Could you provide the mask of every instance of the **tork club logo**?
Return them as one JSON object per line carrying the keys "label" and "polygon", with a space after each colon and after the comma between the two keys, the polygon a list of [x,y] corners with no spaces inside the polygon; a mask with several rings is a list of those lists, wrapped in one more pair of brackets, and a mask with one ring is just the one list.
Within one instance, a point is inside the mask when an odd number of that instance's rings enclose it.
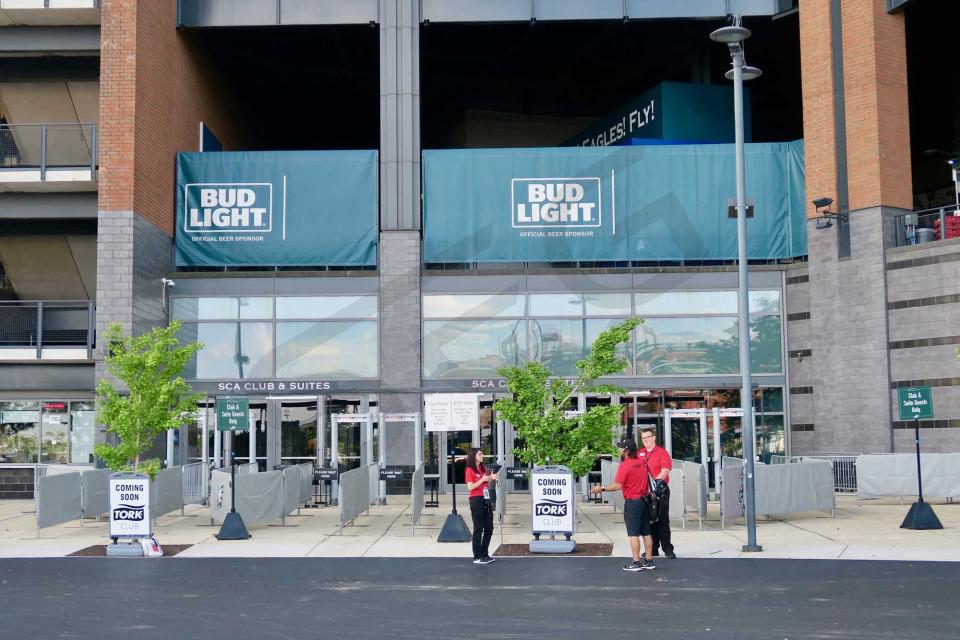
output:
{"label": "tork club logo", "polygon": [[218,184],[185,184],[185,206],[184,231],[188,233],[235,233],[270,232],[272,225],[272,183],[240,183]]}
{"label": "tork club logo", "polygon": [[600,178],[516,178],[511,181],[512,209],[512,227],[523,229],[596,228],[602,225],[601,215]]}

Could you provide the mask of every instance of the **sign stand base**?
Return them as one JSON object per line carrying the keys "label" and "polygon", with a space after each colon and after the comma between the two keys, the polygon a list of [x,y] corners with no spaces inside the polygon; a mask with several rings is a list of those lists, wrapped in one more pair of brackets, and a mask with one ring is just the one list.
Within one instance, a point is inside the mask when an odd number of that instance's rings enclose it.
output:
{"label": "sign stand base", "polygon": [[143,548],[139,542],[133,543],[118,543],[114,543],[106,546],[106,553],[107,557],[144,557]]}
{"label": "sign stand base", "polygon": [[912,530],[928,530],[943,529],[942,525],[932,508],[928,503],[922,501],[918,501],[913,503],[900,528]]}
{"label": "sign stand base", "polygon": [[535,539],[530,541],[529,546],[530,553],[546,553],[550,554],[571,553],[576,549],[576,542],[571,539],[559,540]]}
{"label": "sign stand base", "polygon": [[226,516],[221,527],[220,531],[216,536],[218,540],[247,540],[251,537],[239,513],[235,511],[231,511]]}
{"label": "sign stand base", "polygon": [[439,535],[437,541],[442,543],[447,542],[468,542],[472,540],[472,536],[466,525],[464,520],[460,514],[454,512],[449,514],[446,519]]}

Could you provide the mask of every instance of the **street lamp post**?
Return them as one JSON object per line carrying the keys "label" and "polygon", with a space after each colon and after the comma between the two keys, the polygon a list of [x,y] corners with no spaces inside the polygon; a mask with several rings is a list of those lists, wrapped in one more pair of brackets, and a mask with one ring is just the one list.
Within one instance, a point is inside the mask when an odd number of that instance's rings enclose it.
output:
{"label": "street lamp post", "polygon": [[742,377],[741,399],[742,413],[742,444],[745,463],[744,492],[744,506],[748,537],[747,544],[741,548],[746,552],[757,552],[763,550],[756,540],[756,521],[754,479],[755,439],[752,405],[752,373],[750,349],[748,262],[746,227],[746,209],[744,159],[743,81],[759,77],[762,73],[759,69],[745,65],[742,42],[750,36],[750,30],[738,25],[719,28],[710,34],[710,39],[727,45],[732,59],[732,69],[725,74],[726,79],[732,79],[734,84],[735,136],[736,196],[739,283],[738,288],[738,314],[740,365]]}

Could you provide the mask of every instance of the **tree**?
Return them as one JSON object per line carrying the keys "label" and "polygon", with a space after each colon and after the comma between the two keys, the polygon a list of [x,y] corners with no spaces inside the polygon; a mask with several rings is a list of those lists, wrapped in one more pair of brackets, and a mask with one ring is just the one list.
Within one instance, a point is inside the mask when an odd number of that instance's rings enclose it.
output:
{"label": "tree", "polygon": [[116,434],[119,441],[115,444],[97,444],[95,454],[115,471],[143,471],[154,477],[161,467],[159,459],[141,460],[141,456],[151,447],[156,437],[169,429],[179,428],[187,416],[196,412],[196,403],[203,395],[193,393],[191,386],[180,376],[184,366],[203,345],[199,343],[181,345],[178,338],[180,323],[175,321],[166,327],[160,327],[138,337],[125,337],[119,324],[112,322],[103,338],[107,350],[105,369],[128,388],[129,394],[121,394],[106,377],[97,384],[97,421],[108,426],[108,432]]}
{"label": "tree", "polygon": [[517,459],[525,463],[544,464],[548,461],[569,467],[575,476],[582,476],[591,470],[599,454],[616,452],[612,443],[613,429],[620,425],[623,407],[618,405],[594,406],[583,414],[568,418],[565,414],[567,403],[581,393],[622,394],[625,390],[615,386],[595,383],[600,377],[621,373],[629,363],[627,359],[617,354],[617,346],[630,341],[632,330],[643,321],[638,318],[631,318],[602,332],[595,341],[588,356],[576,363],[578,374],[575,379],[569,380],[553,377],[551,371],[539,362],[528,362],[525,367],[507,367],[497,370],[506,380],[511,396],[497,401],[494,406],[499,415],[513,424],[522,445],[513,451]]}

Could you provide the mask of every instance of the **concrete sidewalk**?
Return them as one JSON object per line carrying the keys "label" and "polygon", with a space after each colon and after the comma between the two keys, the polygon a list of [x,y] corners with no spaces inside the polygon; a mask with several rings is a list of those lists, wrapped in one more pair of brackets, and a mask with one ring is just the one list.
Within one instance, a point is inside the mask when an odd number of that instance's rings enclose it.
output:
{"label": "concrete sidewalk", "polygon": [[[743,520],[720,527],[718,503],[712,503],[701,530],[696,519],[687,522],[685,530],[679,520],[672,521],[674,545],[680,558],[718,558],[751,557],[780,558],[960,561],[960,503],[931,502],[945,529],[937,531],[909,531],[898,528],[910,505],[896,500],[859,500],[850,496],[837,496],[837,517],[815,512],[759,520],[757,538],[765,551],[746,555],[740,551],[747,538]],[[154,532],[161,544],[194,545],[177,557],[470,557],[470,543],[437,544],[436,537],[450,509],[449,497],[441,497],[441,508],[424,508],[420,526],[410,527],[409,498],[390,495],[387,506],[376,506],[338,535],[336,508],[303,509],[300,516],[288,516],[286,527],[277,523],[251,527],[252,539],[245,541],[217,541],[218,526],[211,526],[207,508],[189,504],[184,514],[161,517]],[[108,543],[106,522],[76,521],[38,531],[30,500],[0,501],[0,557],[61,557],[91,545]],[[581,543],[612,543],[614,556],[629,556],[622,518],[610,505],[578,504],[580,523],[575,539]],[[531,538],[529,496],[512,494],[502,530],[498,526],[491,549],[502,543],[527,543]],[[461,499],[457,505],[469,526],[469,510]]]}

